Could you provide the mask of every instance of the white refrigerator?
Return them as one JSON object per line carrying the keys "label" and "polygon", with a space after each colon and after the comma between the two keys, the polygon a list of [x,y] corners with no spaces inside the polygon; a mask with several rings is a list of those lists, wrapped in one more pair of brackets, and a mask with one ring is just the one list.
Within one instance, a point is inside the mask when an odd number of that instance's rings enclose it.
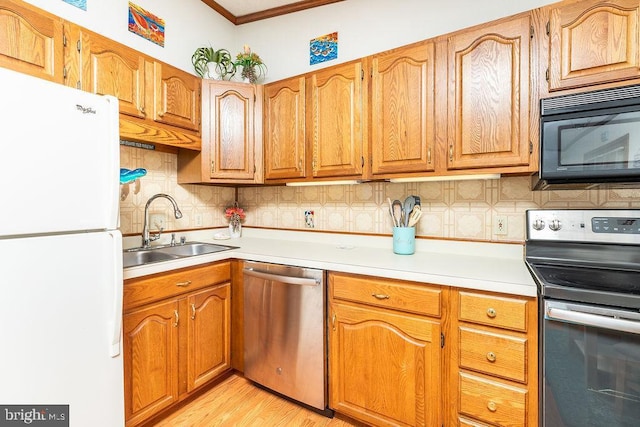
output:
{"label": "white refrigerator", "polygon": [[118,103],[114,97],[99,96],[0,68],[0,424],[20,421],[36,426],[43,417],[60,423],[54,425],[119,427],[124,425],[123,365],[121,343],[122,297],[122,237],[119,231],[119,152]]}

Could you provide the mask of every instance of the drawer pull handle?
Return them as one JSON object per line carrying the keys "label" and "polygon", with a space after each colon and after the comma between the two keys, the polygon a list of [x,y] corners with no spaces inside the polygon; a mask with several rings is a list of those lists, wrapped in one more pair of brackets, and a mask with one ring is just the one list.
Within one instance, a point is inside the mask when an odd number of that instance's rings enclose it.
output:
{"label": "drawer pull handle", "polygon": [[492,363],[496,361],[496,354],[493,352],[488,352],[486,356],[487,360]]}
{"label": "drawer pull handle", "polygon": [[371,295],[377,299],[382,300],[389,299],[390,297],[389,295],[381,294],[376,294],[374,293]]}
{"label": "drawer pull handle", "polygon": [[176,283],[176,286],[181,287],[186,287],[190,285],[192,281],[188,280],[187,281],[181,282]]}
{"label": "drawer pull handle", "polygon": [[493,308],[488,308],[486,313],[489,318],[495,318],[497,314],[496,310]]}
{"label": "drawer pull handle", "polygon": [[487,406],[488,410],[492,412],[496,412],[497,408],[497,404],[495,402],[491,401],[490,400],[487,404]]}

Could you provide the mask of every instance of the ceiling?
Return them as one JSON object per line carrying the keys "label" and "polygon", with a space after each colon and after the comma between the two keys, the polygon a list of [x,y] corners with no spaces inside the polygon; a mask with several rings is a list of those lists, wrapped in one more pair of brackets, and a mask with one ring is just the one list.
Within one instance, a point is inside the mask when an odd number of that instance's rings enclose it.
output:
{"label": "ceiling", "polygon": [[239,25],[303,10],[337,2],[345,0],[306,0],[300,1],[278,0],[203,0],[202,1],[235,25]]}

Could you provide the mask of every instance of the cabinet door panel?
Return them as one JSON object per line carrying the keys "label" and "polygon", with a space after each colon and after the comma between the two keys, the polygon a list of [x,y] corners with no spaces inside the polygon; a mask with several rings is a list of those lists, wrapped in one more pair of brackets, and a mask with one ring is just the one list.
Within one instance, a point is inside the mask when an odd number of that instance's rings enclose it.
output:
{"label": "cabinet door panel", "polygon": [[452,169],[527,165],[529,160],[529,66],[530,44],[530,20],[528,16],[497,24],[479,30],[459,33],[449,39],[450,106],[448,167]]}
{"label": "cabinet door panel", "polygon": [[158,122],[198,132],[200,125],[200,79],[192,75],[165,64],[154,62],[153,67],[154,107],[154,120]]}
{"label": "cabinet door panel", "polygon": [[62,21],[57,17],[40,12],[36,12],[35,9],[23,3],[18,4],[4,0],[0,0],[0,66],[41,78],[59,83],[63,83],[63,40]]}
{"label": "cabinet door panel", "polygon": [[97,94],[115,96],[119,101],[120,113],[136,117],[146,118],[145,104],[145,58],[137,52],[113,42],[94,33],[87,34],[85,38],[83,31],[82,64],[82,89]]}
{"label": "cabinet door panel", "polygon": [[192,295],[188,299],[189,312],[188,335],[188,350],[187,387],[189,392],[217,376],[231,367],[230,358],[230,324],[231,320],[230,285],[228,283],[212,289],[208,289]]}
{"label": "cabinet door panel", "polygon": [[372,174],[431,171],[435,168],[432,160],[435,135],[434,76],[434,46],[431,42],[374,56],[372,60],[372,115],[371,142]]}
{"label": "cabinet door panel", "polygon": [[441,424],[441,368],[440,327],[438,323],[419,317],[333,303],[331,309],[334,317],[330,339],[330,361],[331,367],[330,404],[333,409],[377,425],[433,426]]}
{"label": "cabinet door panel", "polygon": [[361,62],[333,67],[326,70],[315,73],[309,78],[309,95],[311,99],[310,116],[310,138],[312,142],[313,150],[312,168],[314,177],[335,177],[361,175],[363,170],[363,159],[362,155],[364,139],[363,121],[364,117],[364,89],[362,81],[364,74]]}
{"label": "cabinet door panel", "polygon": [[638,23],[640,16],[640,5],[638,0],[618,0],[604,4],[600,1],[588,0],[560,6],[551,10],[549,24],[550,49],[549,68],[549,90],[555,90],[623,80],[640,77],[640,54],[639,50],[640,38]]}
{"label": "cabinet door panel", "polygon": [[178,305],[176,300],[158,304],[126,314],[123,319],[125,395],[125,417],[128,423],[135,424],[169,406],[178,400],[178,378],[177,374],[178,358]]}
{"label": "cabinet door panel", "polygon": [[254,133],[254,125],[255,115],[254,108],[256,97],[254,85],[208,82],[203,82],[203,142],[209,145],[207,152],[210,157],[203,167],[209,166],[211,179],[221,178],[253,179],[255,174]]}
{"label": "cabinet door panel", "polygon": [[265,86],[264,103],[264,137],[265,179],[302,178],[306,176],[305,118],[305,77],[297,77]]}

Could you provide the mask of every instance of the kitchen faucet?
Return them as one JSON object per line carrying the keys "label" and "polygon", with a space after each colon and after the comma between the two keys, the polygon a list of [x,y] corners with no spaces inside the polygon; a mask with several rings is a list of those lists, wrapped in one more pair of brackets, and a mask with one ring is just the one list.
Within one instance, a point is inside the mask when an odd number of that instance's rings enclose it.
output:
{"label": "kitchen faucet", "polygon": [[161,227],[159,231],[156,236],[150,236],[149,227],[149,213],[148,213],[150,204],[157,198],[165,198],[169,200],[173,205],[175,218],[178,219],[183,216],[177,205],[175,199],[167,194],[159,193],[149,198],[145,206],[144,217],[144,221],[142,235],[142,248],[149,248],[151,242],[159,239],[163,230]]}

